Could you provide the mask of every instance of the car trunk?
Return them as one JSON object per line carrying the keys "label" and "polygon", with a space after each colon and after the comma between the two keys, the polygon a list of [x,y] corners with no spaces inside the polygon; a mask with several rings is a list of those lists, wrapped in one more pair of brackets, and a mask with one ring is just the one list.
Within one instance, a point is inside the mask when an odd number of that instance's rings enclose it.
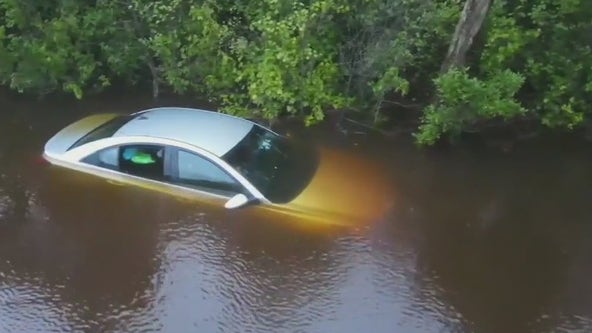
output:
{"label": "car trunk", "polygon": [[65,153],[70,147],[87,134],[117,116],[119,114],[98,114],[96,115],[92,115],[79,120],[67,126],[54,135],[45,145],[45,155],[50,157]]}

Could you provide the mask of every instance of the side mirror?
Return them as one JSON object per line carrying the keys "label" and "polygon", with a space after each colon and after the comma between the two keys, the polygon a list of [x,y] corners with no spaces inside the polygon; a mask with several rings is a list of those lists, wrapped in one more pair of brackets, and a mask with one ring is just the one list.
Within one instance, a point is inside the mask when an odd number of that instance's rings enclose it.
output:
{"label": "side mirror", "polygon": [[241,193],[242,194],[237,194],[227,201],[224,206],[227,209],[235,209],[243,207],[253,202],[253,200],[250,200],[246,195]]}

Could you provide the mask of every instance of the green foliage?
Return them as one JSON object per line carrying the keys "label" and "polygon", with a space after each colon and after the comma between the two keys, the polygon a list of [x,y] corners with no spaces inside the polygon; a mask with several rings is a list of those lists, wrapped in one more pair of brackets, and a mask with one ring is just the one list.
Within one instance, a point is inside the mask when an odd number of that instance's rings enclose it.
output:
{"label": "green foliage", "polygon": [[342,70],[347,80],[345,89],[349,96],[354,96],[358,106],[363,109],[380,108],[388,95],[395,93],[401,96],[408,96],[424,89],[431,81],[433,73],[439,66],[458,15],[456,8],[459,2],[454,0],[434,1],[405,0],[401,1],[368,1],[354,1],[354,12],[343,25],[349,29],[341,38],[340,55]]}
{"label": "green foliage", "polygon": [[419,129],[420,133],[415,136],[420,144],[429,145],[434,143],[440,138],[442,134],[457,135],[485,120],[494,119],[508,120],[525,114],[526,110],[513,98],[524,82],[524,78],[520,75],[507,70],[496,72],[484,80],[470,77],[466,70],[453,69],[440,76],[435,80],[439,102],[428,106],[424,112],[423,122]]}
{"label": "green foliage", "polygon": [[[233,84],[233,80],[228,76],[233,68],[233,64],[223,51],[221,47],[230,36],[229,28],[215,21],[214,12],[207,2],[201,5],[184,3],[179,0],[174,2],[163,1],[170,6],[165,8],[170,12],[151,15],[157,19],[155,23],[149,25],[153,30],[146,42],[149,48],[159,65],[159,70],[165,83],[173,88],[176,93],[199,92],[205,93],[209,90],[215,93]],[[171,18],[178,17],[171,22],[164,22],[162,16]],[[167,26],[173,26],[178,25],[176,29],[161,27],[163,23]],[[175,13],[185,13],[183,6],[189,15],[179,15]]]}
{"label": "green foliage", "polygon": [[[36,8],[35,1],[31,3],[11,0],[1,0],[0,7],[3,11],[4,26],[0,35],[2,47],[3,60],[0,66],[0,79],[2,83],[20,91],[28,90],[47,91],[58,89],[73,93],[77,96],[82,96],[82,86],[91,80],[95,74],[96,66],[96,61],[89,50],[85,34],[80,28],[82,20],[78,14],[79,10],[75,3],[64,2],[53,8],[40,6]],[[54,17],[43,17],[41,9],[56,12]]]}
{"label": "green foliage", "polygon": [[186,0],[123,1],[119,0],[0,0],[0,83],[18,91],[41,93],[64,91],[81,98],[87,93],[100,91],[116,82],[132,85],[151,83],[155,93],[161,90],[204,96],[219,104],[222,111],[243,116],[273,119],[286,115],[296,115],[308,124],[319,122],[330,109],[357,110],[362,117],[377,120],[388,100],[421,102],[426,106],[418,114],[422,121],[415,136],[419,143],[432,144],[441,138],[479,129],[485,124],[500,120],[507,124],[526,115],[543,126],[572,129],[588,120],[592,103],[592,9],[587,0],[495,0],[487,20],[467,59],[466,69],[440,73],[440,68],[465,0],[265,0],[251,1],[209,0],[196,1]]}
{"label": "green foliage", "polygon": [[[337,49],[335,41],[326,25],[332,15],[348,15],[349,8],[335,0],[316,1],[310,6],[300,1],[264,0],[260,6],[244,13],[251,18],[249,28],[251,39],[240,36],[235,40],[231,55],[236,61],[234,75],[237,86],[244,88],[224,95],[225,110],[242,116],[254,114],[252,110],[256,110],[255,115],[270,119],[276,118],[284,113],[305,115],[307,124],[323,119],[325,110],[329,108],[340,108],[348,105],[351,101],[338,89],[341,76],[336,59]],[[248,100],[248,104],[235,102]]]}
{"label": "green foliage", "polygon": [[[494,1],[484,33],[484,44],[480,50],[480,56],[471,65],[474,78],[469,79],[467,74],[447,73],[437,79],[436,103],[425,109],[422,124],[417,135],[419,143],[430,144],[444,134],[455,135],[462,131],[474,128],[477,123],[501,116],[508,121],[525,115],[524,109],[529,110],[529,117],[539,120],[542,125],[554,128],[572,129],[583,123],[590,114],[589,107],[592,102],[592,42],[590,38],[592,30],[592,8],[587,0],[548,0],[536,1],[526,0],[510,1]],[[471,107],[467,109],[462,107],[467,98],[451,98],[451,94],[468,94]],[[488,87],[504,89],[497,94]],[[454,82],[463,83],[460,88]],[[496,112],[491,108],[501,108]]]}
{"label": "green foliage", "polygon": [[492,19],[492,23],[488,33],[488,43],[485,48],[482,64],[487,68],[499,68],[508,67],[520,72],[527,78],[526,85],[528,96],[524,103],[528,108],[536,112],[545,126],[572,128],[582,123],[592,101],[592,91],[585,88],[592,83],[592,59],[590,34],[592,30],[592,8],[586,0],[547,0],[535,2],[522,0],[516,2],[498,2]]}

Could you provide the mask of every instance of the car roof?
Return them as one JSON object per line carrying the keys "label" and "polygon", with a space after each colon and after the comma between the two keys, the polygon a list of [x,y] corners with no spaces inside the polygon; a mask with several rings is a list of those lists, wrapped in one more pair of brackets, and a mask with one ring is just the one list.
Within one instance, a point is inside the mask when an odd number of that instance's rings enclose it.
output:
{"label": "car roof", "polygon": [[256,124],[248,120],[217,112],[198,109],[175,107],[160,107],[134,113],[135,117],[120,128],[113,136],[147,136],[165,138],[184,142],[204,149],[218,156],[222,156],[243,139]]}

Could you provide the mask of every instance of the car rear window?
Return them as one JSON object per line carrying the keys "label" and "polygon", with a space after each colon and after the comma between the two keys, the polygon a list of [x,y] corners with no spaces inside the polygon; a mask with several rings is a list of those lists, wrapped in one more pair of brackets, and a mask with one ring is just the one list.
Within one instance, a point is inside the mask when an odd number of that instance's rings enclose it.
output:
{"label": "car rear window", "polygon": [[75,142],[68,150],[72,149],[87,143],[95,141],[101,139],[113,136],[120,128],[136,116],[132,115],[122,115],[114,118],[106,122],[88,133]]}

